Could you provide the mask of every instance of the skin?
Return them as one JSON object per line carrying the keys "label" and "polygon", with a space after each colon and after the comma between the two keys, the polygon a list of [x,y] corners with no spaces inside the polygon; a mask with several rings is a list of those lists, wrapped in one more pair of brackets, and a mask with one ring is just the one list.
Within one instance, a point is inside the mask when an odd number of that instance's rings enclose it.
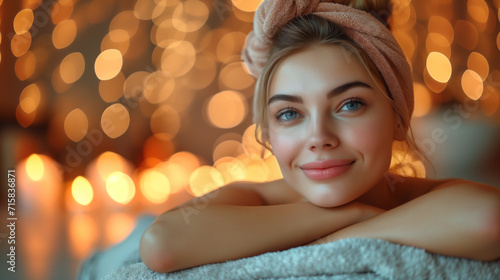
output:
{"label": "skin", "polygon": [[[291,56],[280,64],[271,84],[269,103],[269,139],[285,180],[294,189],[314,204],[324,207],[332,207],[342,205],[359,197],[375,186],[378,190],[386,188],[384,174],[389,168],[392,151],[392,143],[398,136],[396,119],[391,106],[382,93],[376,91],[376,87],[368,73],[358,61],[348,57],[340,47],[318,45]],[[302,167],[306,163],[339,159],[348,160],[351,164],[347,171],[339,176],[325,180],[315,180],[307,177]],[[387,192],[376,192],[382,194]]]}
{"label": "skin", "polygon": [[[140,244],[141,258],[148,267],[158,272],[167,272],[205,264],[252,256],[266,252],[286,249],[302,245],[330,242],[345,238],[362,237],[388,240],[395,243],[422,248],[438,254],[486,261],[500,258],[500,191],[494,187],[462,180],[434,180],[401,177],[387,173],[390,161],[393,141],[403,139],[403,132],[398,129],[393,111],[382,92],[377,92],[364,68],[355,60],[347,60],[335,46],[316,45],[288,57],[279,66],[271,83],[268,112],[269,118],[269,139],[285,179],[263,183],[236,182],[164,213],[144,232]],[[341,159],[349,163],[335,170],[335,176],[311,176],[303,165],[331,159]],[[389,185],[395,190],[389,192]],[[313,171],[321,174],[325,171]]]}

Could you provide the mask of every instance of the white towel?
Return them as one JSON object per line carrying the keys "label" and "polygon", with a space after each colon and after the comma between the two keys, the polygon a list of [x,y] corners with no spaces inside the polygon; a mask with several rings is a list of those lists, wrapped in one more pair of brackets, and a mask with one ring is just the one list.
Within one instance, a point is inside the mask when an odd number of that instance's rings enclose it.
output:
{"label": "white towel", "polygon": [[[206,265],[165,274],[159,274],[147,268],[140,260],[138,249],[138,242],[130,249],[128,254],[124,254],[123,250],[117,250],[114,257],[111,253],[115,248],[105,252],[99,253],[84,266],[81,275],[80,280],[101,279],[143,279],[147,280],[174,279],[207,279],[211,280],[244,279],[312,279],[316,280],[337,279],[482,279],[500,279],[500,260],[488,262],[483,262],[445,256],[429,253],[422,249],[395,244],[382,240],[354,238],[319,245],[298,247],[279,252],[272,252],[248,258],[214,264]],[[108,267],[108,273],[104,276],[103,265],[98,264],[109,262],[108,258],[121,258],[123,265],[118,267]],[[134,238],[129,238],[124,242],[132,242]],[[138,223],[147,227],[148,223]]]}

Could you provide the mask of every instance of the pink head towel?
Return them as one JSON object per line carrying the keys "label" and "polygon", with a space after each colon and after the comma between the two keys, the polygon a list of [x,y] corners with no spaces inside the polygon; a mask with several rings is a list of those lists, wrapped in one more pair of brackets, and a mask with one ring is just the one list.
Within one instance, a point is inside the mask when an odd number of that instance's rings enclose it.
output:
{"label": "pink head towel", "polygon": [[339,1],[331,0],[264,0],[255,13],[253,25],[254,29],[248,36],[242,54],[243,60],[254,77],[258,77],[267,61],[271,51],[274,36],[282,26],[294,18],[311,14],[317,15],[334,23],[341,27],[346,35],[359,45],[375,64],[383,77],[392,98],[403,115],[411,118],[414,106],[412,74],[411,69],[400,46],[388,28],[373,16],[366,12],[337,3]]}

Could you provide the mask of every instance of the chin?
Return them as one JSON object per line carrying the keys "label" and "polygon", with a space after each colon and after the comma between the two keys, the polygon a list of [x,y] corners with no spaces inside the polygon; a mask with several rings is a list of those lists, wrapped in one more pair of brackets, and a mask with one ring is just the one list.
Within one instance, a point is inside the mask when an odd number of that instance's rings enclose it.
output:
{"label": "chin", "polygon": [[317,189],[311,194],[305,196],[311,203],[317,206],[322,207],[328,208],[340,206],[348,203],[354,200],[355,198],[351,198],[339,195],[337,191],[331,190],[333,189],[322,187],[324,188]]}

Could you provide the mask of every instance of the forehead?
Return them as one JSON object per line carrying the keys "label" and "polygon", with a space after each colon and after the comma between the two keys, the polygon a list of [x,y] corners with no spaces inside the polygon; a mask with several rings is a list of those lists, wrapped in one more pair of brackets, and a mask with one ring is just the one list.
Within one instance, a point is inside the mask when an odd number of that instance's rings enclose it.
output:
{"label": "forehead", "polygon": [[278,65],[270,84],[270,96],[277,93],[291,93],[308,91],[329,90],[347,82],[360,81],[371,84],[371,79],[368,72],[355,55],[343,47],[330,45],[315,45],[287,57]]}

